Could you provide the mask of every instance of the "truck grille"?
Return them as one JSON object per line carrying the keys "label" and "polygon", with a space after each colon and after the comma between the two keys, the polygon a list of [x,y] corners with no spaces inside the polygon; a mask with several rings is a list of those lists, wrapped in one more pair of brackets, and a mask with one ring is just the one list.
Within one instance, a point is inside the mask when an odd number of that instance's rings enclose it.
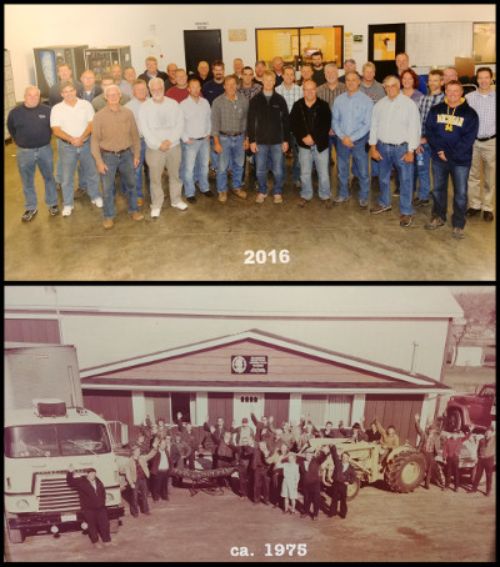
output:
{"label": "truck grille", "polygon": [[42,478],[40,483],[39,506],[39,511],[63,511],[76,510],[80,508],[80,504],[78,492],[67,485],[65,478]]}

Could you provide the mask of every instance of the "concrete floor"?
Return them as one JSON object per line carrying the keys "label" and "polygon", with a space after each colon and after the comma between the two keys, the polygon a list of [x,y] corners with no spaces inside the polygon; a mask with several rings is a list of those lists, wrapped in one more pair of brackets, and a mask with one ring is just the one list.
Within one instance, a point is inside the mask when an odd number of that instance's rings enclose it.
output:
{"label": "concrete floor", "polygon": [[[356,199],[328,211],[317,197],[303,209],[297,208],[298,192],[290,183],[285,186],[284,205],[273,205],[271,197],[262,205],[255,204],[255,189],[250,190],[247,202],[231,196],[225,206],[202,196],[185,213],[171,208],[168,198],[168,180],[163,180],[167,196],[160,219],[149,219],[149,205],[145,207],[146,220],[136,224],[128,218],[125,199],[117,197],[117,215],[115,227],[109,231],[103,230],[101,214],[85,196],[76,201],[72,217],[50,217],[43,201],[43,183],[39,172],[36,178],[39,213],[31,223],[21,223],[24,199],[15,159],[15,144],[5,145],[5,279],[10,281],[27,280],[132,281],[171,280],[246,281],[261,280],[332,280],[402,280],[436,281],[491,280],[495,279],[495,224],[474,218],[466,225],[466,238],[460,242],[451,237],[451,225],[430,233],[423,228],[430,215],[430,207],[418,210],[412,226],[406,229],[399,228],[398,198],[393,198],[393,211],[374,216],[359,209]],[[265,264],[245,265],[245,250],[279,251],[284,249],[290,252],[290,263],[272,263],[270,257]],[[334,195],[338,191],[335,178]]]}

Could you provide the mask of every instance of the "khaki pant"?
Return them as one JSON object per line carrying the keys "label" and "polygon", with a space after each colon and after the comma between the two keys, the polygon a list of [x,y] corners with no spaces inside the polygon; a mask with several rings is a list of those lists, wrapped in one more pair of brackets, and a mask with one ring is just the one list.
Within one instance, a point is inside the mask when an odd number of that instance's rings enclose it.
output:
{"label": "khaki pant", "polygon": [[177,145],[167,151],[155,150],[147,148],[145,157],[149,168],[151,192],[152,208],[161,208],[164,200],[164,194],[162,184],[162,175],[165,168],[167,168],[169,179],[169,186],[170,200],[172,205],[178,204],[181,200],[182,188],[182,183],[180,179],[181,149],[181,145]]}
{"label": "khaki pant", "polygon": [[[495,191],[496,138],[482,142],[477,140],[473,147],[473,154],[471,167],[468,182],[468,199],[470,208],[493,212],[493,198]],[[481,200],[481,185],[480,181],[481,171],[481,165],[484,169],[484,186],[483,197]]]}

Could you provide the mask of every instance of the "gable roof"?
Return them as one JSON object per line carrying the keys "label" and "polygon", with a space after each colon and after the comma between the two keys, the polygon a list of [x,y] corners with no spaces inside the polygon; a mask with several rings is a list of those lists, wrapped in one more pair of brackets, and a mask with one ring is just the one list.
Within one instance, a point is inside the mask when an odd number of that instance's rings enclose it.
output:
{"label": "gable roof", "polygon": [[[145,355],[133,357],[97,366],[81,369],[82,386],[114,384],[120,382],[120,376],[113,377],[112,374],[124,370],[182,358],[232,345],[251,342],[255,344],[274,348],[311,359],[335,365],[339,365],[388,379],[394,384],[383,384],[388,388],[396,386],[436,391],[448,390],[447,386],[427,376],[367,360],[311,345],[257,329],[251,329],[236,334],[219,337]],[[191,385],[205,386],[217,389],[225,389],[231,385],[224,381],[217,381],[213,383],[190,381]],[[152,388],[168,384],[164,381],[147,379],[149,380],[137,380],[138,384]],[[247,383],[239,379],[234,386],[243,387],[248,386],[253,387],[259,384],[255,382]],[[321,387],[306,381],[299,389]],[[182,386],[182,381],[167,381],[173,387]],[[331,387],[349,387],[345,384],[331,384]],[[383,385],[372,384],[377,389]],[[268,382],[261,385],[272,386]],[[289,386],[297,387],[297,383]],[[281,383],[282,388],[286,384]]]}

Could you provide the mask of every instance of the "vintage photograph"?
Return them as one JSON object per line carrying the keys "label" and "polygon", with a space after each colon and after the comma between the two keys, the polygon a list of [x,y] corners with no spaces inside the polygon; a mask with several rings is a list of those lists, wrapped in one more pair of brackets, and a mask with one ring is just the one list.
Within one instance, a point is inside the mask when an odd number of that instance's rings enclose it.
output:
{"label": "vintage photograph", "polygon": [[4,473],[5,559],[10,562],[128,562],[326,561],[330,562],[495,561],[496,309],[494,286],[77,286],[38,286],[5,288]]}

